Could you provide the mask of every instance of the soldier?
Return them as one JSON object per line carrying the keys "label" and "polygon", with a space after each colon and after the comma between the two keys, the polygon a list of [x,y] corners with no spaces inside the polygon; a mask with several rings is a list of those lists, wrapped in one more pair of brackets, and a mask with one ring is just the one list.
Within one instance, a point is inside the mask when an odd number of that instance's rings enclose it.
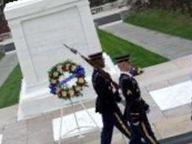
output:
{"label": "soldier", "polygon": [[[111,142],[113,130],[114,125],[115,126],[123,133],[129,138],[130,138],[131,133],[125,120],[124,120],[120,110],[119,109],[116,102],[122,101],[121,100],[121,99],[117,90],[114,90],[114,89],[110,81],[109,82],[110,77],[108,73],[104,73],[99,72],[99,70],[95,68],[92,76],[92,80],[93,86],[98,96],[97,95],[96,104],[96,112],[98,112],[100,113],[102,117],[103,127],[101,134],[101,144],[110,144]],[[104,68],[104,61],[102,55],[102,53],[99,53],[89,56],[91,62],[95,64],[97,66],[101,68]],[[105,78],[108,77],[108,79]]]}
{"label": "soldier", "polygon": [[119,84],[126,101],[126,105],[124,113],[125,119],[129,120],[130,126],[133,132],[132,137],[130,144],[140,144],[142,143],[141,139],[144,139],[145,143],[148,144],[159,144],[156,138],[155,137],[153,132],[148,121],[148,119],[146,113],[149,109],[149,107],[141,97],[140,94],[140,90],[138,86],[137,81],[130,75],[128,71],[129,69],[129,64],[127,63],[128,59],[128,55],[126,55],[115,59],[117,64],[120,69],[121,73],[119,80]]}

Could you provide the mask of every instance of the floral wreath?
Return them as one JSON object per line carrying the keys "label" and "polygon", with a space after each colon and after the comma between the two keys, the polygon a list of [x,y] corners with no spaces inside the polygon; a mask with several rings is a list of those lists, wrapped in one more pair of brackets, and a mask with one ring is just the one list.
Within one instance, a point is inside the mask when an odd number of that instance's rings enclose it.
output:
{"label": "floral wreath", "polygon": [[[81,92],[85,86],[86,87],[87,87],[87,83],[85,79],[85,72],[84,68],[80,65],[77,65],[77,64],[70,61],[65,61],[65,62],[57,64],[58,65],[53,66],[49,72],[49,78],[50,86],[49,84],[50,92],[51,93],[58,96],[60,98],[65,99],[69,99],[73,97],[77,97],[83,94]],[[69,85],[69,84],[72,80],[73,82],[73,84]],[[75,80],[76,78],[76,82]]]}

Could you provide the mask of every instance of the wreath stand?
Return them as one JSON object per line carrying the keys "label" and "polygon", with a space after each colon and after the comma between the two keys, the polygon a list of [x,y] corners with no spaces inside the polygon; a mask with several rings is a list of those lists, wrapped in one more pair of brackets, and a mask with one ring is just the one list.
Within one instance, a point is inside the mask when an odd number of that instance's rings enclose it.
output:
{"label": "wreath stand", "polygon": [[[90,127],[93,128],[93,126],[80,126],[78,120],[74,107],[74,101],[73,103],[72,99],[70,99],[70,103],[71,101],[70,106],[71,104],[74,120],[75,120],[76,128],[73,129],[65,133],[67,134],[63,135],[65,136],[76,130],[78,130],[78,134],[79,138],[83,138],[83,135],[81,131],[82,128],[86,128]],[[62,126],[64,112],[63,109],[64,108],[60,109],[60,122],[59,135],[59,139],[58,144],[61,144],[62,138],[63,140],[62,132],[62,128],[63,124]],[[94,119],[91,115],[82,101],[81,99],[79,103],[83,109],[87,113],[89,117],[97,128],[99,128],[99,127]]]}

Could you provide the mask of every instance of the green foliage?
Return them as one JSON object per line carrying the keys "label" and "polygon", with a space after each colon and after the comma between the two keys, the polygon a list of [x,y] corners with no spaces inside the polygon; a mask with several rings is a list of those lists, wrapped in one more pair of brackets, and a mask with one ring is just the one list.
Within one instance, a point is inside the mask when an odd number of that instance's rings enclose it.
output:
{"label": "green foliage", "polygon": [[125,22],[144,27],[162,32],[173,35],[178,36],[189,39],[192,39],[192,17],[189,16],[191,15],[183,14],[179,11],[171,12],[166,10],[158,9],[148,9],[150,10],[145,10],[138,12],[134,13],[126,18],[125,21]]}
{"label": "green foliage", "polygon": [[5,82],[0,88],[0,108],[6,107],[14,104],[18,103],[19,99],[21,84],[22,75],[19,65],[17,65],[9,76],[7,80]]}
{"label": "green foliage", "polygon": [[150,6],[154,8],[160,8],[173,11],[180,10],[184,13],[187,13],[191,15],[192,17],[192,1],[190,0],[150,0]]}
{"label": "green foliage", "polygon": [[141,67],[145,67],[161,63],[168,61],[169,60],[159,55],[149,51],[143,48],[131,43],[124,40],[106,32],[99,30],[98,31],[103,50],[107,53],[113,58],[126,54],[129,54],[131,57],[131,61],[132,61],[134,65]]}
{"label": "green foliage", "polygon": [[109,3],[117,1],[118,0],[89,0],[91,8],[92,7],[99,6],[105,4],[105,3]]}

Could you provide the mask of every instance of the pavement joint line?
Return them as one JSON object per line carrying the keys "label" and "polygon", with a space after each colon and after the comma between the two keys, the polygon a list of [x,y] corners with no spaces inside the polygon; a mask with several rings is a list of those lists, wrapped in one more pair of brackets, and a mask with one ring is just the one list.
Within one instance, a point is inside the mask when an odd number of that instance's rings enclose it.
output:
{"label": "pavement joint line", "polygon": [[0,144],[2,144],[3,135],[1,133],[0,136]]}
{"label": "pavement joint line", "polygon": [[98,26],[98,28],[102,28],[101,29],[106,27],[115,25],[119,23],[120,23],[124,22],[121,20],[117,20],[119,21],[112,22]]}
{"label": "pavement joint line", "polygon": [[8,55],[16,53],[16,50],[11,51],[7,52],[4,54]]}

